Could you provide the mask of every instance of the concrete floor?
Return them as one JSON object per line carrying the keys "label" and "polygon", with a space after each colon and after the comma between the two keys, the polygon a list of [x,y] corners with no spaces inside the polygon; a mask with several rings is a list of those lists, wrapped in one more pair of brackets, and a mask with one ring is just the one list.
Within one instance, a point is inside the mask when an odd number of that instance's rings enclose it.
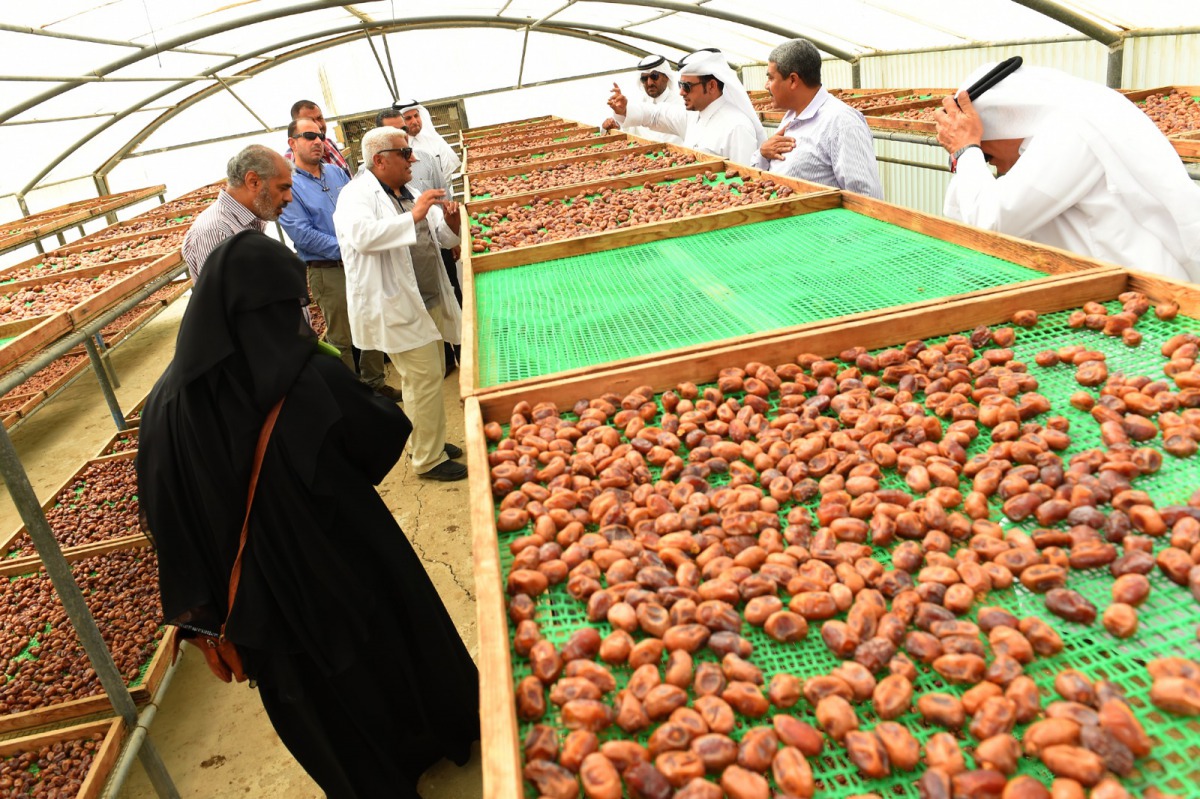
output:
{"label": "concrete floor", "polygon": [[[184,657],[149,733],[182,797],[210,799],[253,797],[315,798],[324,795],[287,752],[266,717],[256,692],[243,685],[226,685],[212,676],[196,652]],[[466,481],[448,484],[418,480],[405,457],[378,488],[427,569],[472,656],[477,658],[478,642]],[[12,437],[39,499],[43,500],[86,460],[94,456],[116,430],[93,375],[89,372],[26,422]],[[122,386],[116,391],[123,409],[129,409],[147,393],[172,358],[179,322],[188,302],[185,296],[111,355]],[[472,799],[482,794],[478,746],[470,763],[462,769],[445,760],[429,769],[419,788],[424,799]],[[463,445],[463,416],[454,373],[444,387],[451,442]],[[141,768],[135,764],[119,799],[150,799],[157,796]],[[21,524],[6,490],[0,493],[0,530],[13,530]]]}

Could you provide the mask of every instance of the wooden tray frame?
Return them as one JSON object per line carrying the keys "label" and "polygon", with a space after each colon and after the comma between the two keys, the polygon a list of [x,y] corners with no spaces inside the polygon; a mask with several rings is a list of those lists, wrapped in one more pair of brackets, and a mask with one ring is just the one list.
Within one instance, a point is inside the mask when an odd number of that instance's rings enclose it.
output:
{"label": "wooden tray frame", "polygon": [[[547,192],[572,189],[635,177],[659,179],[667,179],[664,173],[684,167],[669,167],[664,169],[634,173],[624,176],[604,177],[591,181],[566,185],[539,191],[525,191],[513,194],[495,195],[485,198],[467,200],[468,204],[484,203],[496,200],[520,200],[526,202],[536,196],[547,196]],[[598,162],[628,155],[650,153],[659,151],[676,152],[680,154],[694,154],[698,153],[674,144],[653,143],[615,152],[592,152],[561,159],[555,159],[547,163],[556,165],[586,162]],[[542,170],[520,165],[480,172],[464,177],[464,196],[471,198],[470,181],[493,177],[525,174]],[[721,159],[706,153],[699,153],[697,162],[712,165],[721,163]]]}
{"label": "wooden tray frame", "polygon": [[[554,152],[565,149],[581,148],[597,144],[606,144],[629,139],[629,135],[621,132],[610,132],[600,135],[592,135],[588,138],[554,142],[523,147],[510,151],[481,153],[477,151],[472,154],[476,159],[489,159],[515,157]],[[471,148],[467,147],[467,154],[471,154]]]}
{"label": "wooden tray frame", "polygon": [[[473,149],[478,153],[480,148],[488,148],[504,143],[527,143],[547,137],[555,138],[588,132],[593,133],[602,132],[600,127],[567,121],[539,128],[523,129],[519,132],[507,132],[480,139],[474,139],[463,145],[469,150]],[[527,146],[536,146],[534,143]]]}
{"label": "wooden tray frame", "polygon": [[0,348],[0,374],[34,351],[38,350],[69,332],[73,327],[71,319],[67,311],[61,311],[53,314],[27,318],[0,325],[0,335],[7,337],[16,333],[14,340]]}
{"label": "wooden tray frame", "polygon": [[[1085,272],[1121,271],[1118,266],[1056,248],[977,228],[951,220],[907,209],[851,192],[835,192],[799,198],[805,202],[782,217],[839,207],[912,231],[965,247],[1045,273],[1046,277],[973,292],[807,323],[796,326],[739,337],[738,341],[746,342],[887,315],[901,308],[939,309],[950,301],[986,297],[997,292],[1036,287]],[[594,365],[488,387],[478,386],[478,345],[475,320],[475,275],[481,271],[464,249],[463,300],[463,344],[460,368],[460,397],[487,396],[504,390],[519,390],[545,382],[567,380],[609,367],[605,365]],[[631,367],[638,364],[659,362],[663,354],[656,353],[618,361],[613,364]],[[719,345],[717,341],[673,350],[677,354],[700,353]],[[740,222],[727,220],[720,227],[760,220],[754,219]],[[612,247],[598,246],[585,250],[589,252]]]}
{"label": "wooden tray frame", "polygon": [[570,122],[554,115],[542,115],[544,116],[533,117],[490,125],[471,128],[461,131],[461,135],[464,140],[478,136],[524,126],[541,122],[560,121]]}
{"label": "wooden tray frame", "polygon": [[0,238],[0,252],[5,252],[68,229],[119,209],[127,207],[165,192],[165,185],[157,185],[73,202],[0,225],[0,229],[24,221],[39,220],[34,227],[25,231]]}
{"label": "wooden tray frame", "polygon": [[566,379],[466,398],[464,409],[474,572],[477,601],[482,747],[483,796],[487,799],[520,799],[524,796],[519,729],[516,717],[505,596],[483,424],[490,421],[507,422],[513,406],[523,400],[533,403],[552,401],[565,408],[581,398],[608,392],[624,393],[647,383],[660,392],[686,380],[699,383],[715,381],[719,369],[755,361],[774,363],[790,362],[802,351],[830,357],[851,346],[882,347],[971,329],[980,324],[1007,323],[1015,310],[1031,308],[1042,313],[1076,307],[1087,301],[1113,299],[1124,290],[1141,290],[1153,300],[1171,299],[1179,303],[1182,313],[1200,316],[1200,287],[1131,270],[1116,268],[1076,275],[1030,288],[1001,290],[990,295],[947,301],[936,315],[914,305],[870,318],[832,324],[820,329],[796,330],[761,340],[727,342],[702,353],[674,354],[631,367],[619,365]]}
{"label": "wooden tray frame", "polygon": [[[59,723],[99,713],[110,713],[113,709],[108,696],[103,693],[97,695],[46,706],[32,710],[0,715],[0,735]],[[158,687],[170,664],[171,654],[175,649],[178,628],[167,625],[150,660],[141,685],[129,690],[137,705],[147,704],[157,692]],[[103,548],[90,549],[78,548],[64,555],[70,563],[87,557],[123,550],[150,546],[148,539],[131,537],[107,542]]]}
{"label": "wooden tray frame", "polygon": [[[5,280],[7,276],[21,269],[33,267],[50,257],[57,255],[81,253],[99,250],[111,244],[118,244],[148,235],[170,233],[187,230],[192,225],[190,221],[183,224],[115,237],[108,240],[75,243],[0,269],[0,281]],[[97,269],[103,271],[113,266],[126,266],[137,260],[150,260],[160,257],[164,253],[158,253],[116,260],[93,266],[54,270],[41,275],[0,285],[0,292],[8,291],[8,287],[16,285],[23,288],[28,286],[56,282],[65,276],[69,279],[82,276],[91,276],[100,272],[83,274],[83,270]]]}
{"label": "wooden tray frame", "polygon": [[[139,437],[138,428],[135,427],[115,432],[101,448],[96,456],[97,458],[109,455],[121,454],[111,450],[118,441],[125,437],[130,436]],[[128,450],[128,452],[133,452],[137,450]]]}
{"label": "wooden tray frame", "polygon": [[92,763],[80,788],[74,799],[98,799],[118,758],[126,732],[123,719],[118,718],[90,722],[53,730],[35,733],[0,742],[0,759],[28,750],[87,737],[95,733],[102,733],[104,737],[93,758]]}
{"label": "wooden tray frame", "polygon": [[[711,160],[669,169],[674,178],[735,169],[744,175],[768,179],[791,188],[795,193],[790,197],[758,204],[585,235],[563,240],[489,253],[471,254],[467,246],[463,247],[464,271],[475,273],[531,264],[563,257],[607,250],[647,241],[670,238],[752,222],[791,216],[808,211],[835,207],[828,198],[839,193],[836,189],[756,169],[724,160]],[[594,182],[536,192],[537,197],[556,199],[575,196],[584,185],[595,191],[626,188],[646,183],[646,174],[641,173],[620,178],[608,178]],[[469,215],[531,199],[535,192],[467,203],[463,217],[463,241],[469,243]]]}
{"label": "wooden tray frame", "polygon": [[535,124],[519,128],[519,130],[509,130],[477,136],[464,137],[463,146],[469,148],[508,138],[527,138],[559,131],[571,131],[584,127],[582,124],[568,120],[559,120]]}

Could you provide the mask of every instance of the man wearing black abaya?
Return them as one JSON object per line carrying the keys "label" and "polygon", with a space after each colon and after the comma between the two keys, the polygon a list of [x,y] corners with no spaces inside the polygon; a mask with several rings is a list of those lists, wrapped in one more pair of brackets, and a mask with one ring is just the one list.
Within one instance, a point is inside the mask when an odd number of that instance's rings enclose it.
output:
{"label": "man wearing black abaya", "polygon": [[138,461],[140,499],[158,547],[163,611],[168,623],[215,634],[226,616],[228,584],[241,530],[255,444],[268,411],[281,397],[285,399],[266,452],[251,513],[239,589],[225,629],[260,691],[268,716],[287,747],[330,798],[418,797],[415,784],[424,770],[444,756],[464,764],[479,733],[477,671],[419,560],[374,487],[398,460],[412,426],[397,405],[373,394],[334,357],[322,353],[300,310],[307,295],[302,263],[281,244],[260,233],[247,230],[217,247],[206,263],[181,325],[175,358],[152,391],[143,414]]}

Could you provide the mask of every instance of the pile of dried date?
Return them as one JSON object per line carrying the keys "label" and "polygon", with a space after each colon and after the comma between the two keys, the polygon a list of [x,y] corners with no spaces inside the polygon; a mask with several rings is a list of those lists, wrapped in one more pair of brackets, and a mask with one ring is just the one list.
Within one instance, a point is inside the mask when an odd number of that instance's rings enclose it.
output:
{"label": "pile of dried date", "polygon": [[0,759],[0,794],[12,797],[76,797],[103,741],[102,733],[93,733],[87,737],[57,742],[34,749],[28,749]]}
{"label": "pile of dried date", "polygon": [[479,157],[468,157],[467,174],[522,164],[546,164],[555,160],[580,155],[583,151],[591,154],[617,151],[642,146],[644,142],[634,139],[623,139],[621,140],[589,144],[585,146],[575,147],[542,152],[511,155]]}
{"label": "pile of dried date", "polygon": [[[44,570],[34,575],[0,581],[0,655],[5,680],[0,685],[0,715],[28,711],[104,692]],[[117,666],[128,682],[135,681],[161,638],[157,558],[149,549],[139,548],[90,557],[72,564],[72,571]]]}
{"label": "pile of dried date", "polygon": [[593,138],[598,138],[596,131],[588,130],[578,132],[571,130],[558,132],[541,132],[528,136],[509,136],[497,141],[468,145],[468,151],[475,156],[487,156],[522,150],[527,148],[545,145],[559,144],[565,141],[582,141]]}
{"label": "pile of dried date", "polygon": [[[1069,586],[1073,571],[1107,569],[1116,578],[1102,623],[1116,636],[1132,635],[1155,568],[1200,596],[1200,490],[1186,506],[1158,508],[1134,481],[1163,467],[1163,454],[1130,435],[1062,459],[1071,441],[1068,420],[1052,415],[1033,374],[1012,354],[1013,328],[982,329],[935,344],[918,341],[874,354],[855,347],[839,354],[844,365],[809,353],[773,368],[760,362],[721,371],[715,386],[682,385],[657,397],[650,386],[578,402],[568,417],[551,403],[516,405],[507,432],[495,421],[485,426],[498,526],[514,559],[506,577],[514,651],[529,661],[530,674],[515,685],[518,716],[533,725],[525,742],[525,776],[541,796],[604,799],[651,797],[766,799],[816,795],[818,778],[809,762],[829,747],[842,748],[863,777],[878,778],[919,767],[922,749],[903,717],[943,730],[925,743],[920,796],[1013,799],[1129,796],[1116,777],[1127,775],[1153,746],[1119,685],[1060,667],[1053,684],[1061,698],[1046,705],[1026,668],[1065,649],[1064,637],[1043,619],[988,604],[988,597],[1019,582],[1066,622],[1091,626],[1100,614],[1092,602]],[[1113,375],[1096,407],[1140,419],[1154,401],[1161,429],[1200,440],[1195,362],[1173,374],[1176,385]],[[744,633],[748,623],[784,645],[815,637],[842,663],[827,674],[764,674]],[[535,598],[558,584],[612,633],[584,626],[558,648],[541,634]],[[1157,667],[1159,708],[1178,714],[1196,707],[1196,670]],[[1021,756],[1037,757],[1056,778],[1050,788],[1015,773]],[[918,675],[929,671],[966,693],[916,693]],[[1042,526],[1030,533],[989,519],[994,504],[1013,522],[1032,517]],[[967,448],[986,428],[992,444],[971,458]],[[962,730],[973,736],[974,769],[965,765]],[[792,714],[802,701],[815,714],[815,728]],[[567,735],[543,723],[550,703]],[[632,737],[649,734],[646,744],[610,737],[613,726]],[[905,490],[883,486],[893,471],[903,478]],[[1035,326],[1036,313],[1019,312],[1013,321]],[[613,670],[631,675],[621,690]],[[1154,556],[1156,538],[1171,543]],[[890,550],[890,565],[872,550]]]}
{"label": "pile of dried date", "polygon": [[[511,205],[476,214],[471,221],[472,253],[485,253],[572,238],[622,227],[677,219],[785,198],[793,193],[790,187],[777,184],[769,178],[743,177],[740,184],[708,182],[715,179],[715,173],[706,172],[702,180],[699,176],[672,183],[645,183],[638,191],[605,189],[591,197],[581,193],[566,199],[534,198],[529,206]],[[739,171],[730,168],[725,174],[727,178],[740,177]]]}
{"label": "pile of dried date", "polygon": [[654,154],[642,153],[628,154],[595,161],[550,164],[541,168],[534,169],[525,175],[507,175],[483,178],[471,181],[471,193],[476,196],[484,195],[501,196],[549,189],[608,178],[686,165],[696,163],[697,156],[689,152],[665,150]]}

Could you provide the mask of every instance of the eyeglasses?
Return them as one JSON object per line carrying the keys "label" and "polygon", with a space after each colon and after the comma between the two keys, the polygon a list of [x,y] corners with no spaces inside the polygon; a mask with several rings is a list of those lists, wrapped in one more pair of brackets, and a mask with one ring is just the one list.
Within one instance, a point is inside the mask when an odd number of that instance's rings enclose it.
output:
{"label": "eyeglasses", "polygon": [[380,150],[379,153],[398,152],[402,158],[410,160],[413,153],[413,147],[405,147],[403,148],[395,148]]}
{"label": "eyeglasses", "polygon": [[310,141],[318,140],[325,141],[326,139],[326,135],[318,132],[311,131],[307,131],[302,133],[297,133],[294,138],[301,138]]}
{"label": "eyeglasses", "polygon": [[702,85],[704,81],[689,82],[681,80],[678,82],[680,88],[684,94],[688,94],[694,88]]}
{"label": "eyeglasses", "polygon": [[657,82],[662,77],[662,73],[653,70],[652,72],[641,74],[640,77],[641,82]]}

